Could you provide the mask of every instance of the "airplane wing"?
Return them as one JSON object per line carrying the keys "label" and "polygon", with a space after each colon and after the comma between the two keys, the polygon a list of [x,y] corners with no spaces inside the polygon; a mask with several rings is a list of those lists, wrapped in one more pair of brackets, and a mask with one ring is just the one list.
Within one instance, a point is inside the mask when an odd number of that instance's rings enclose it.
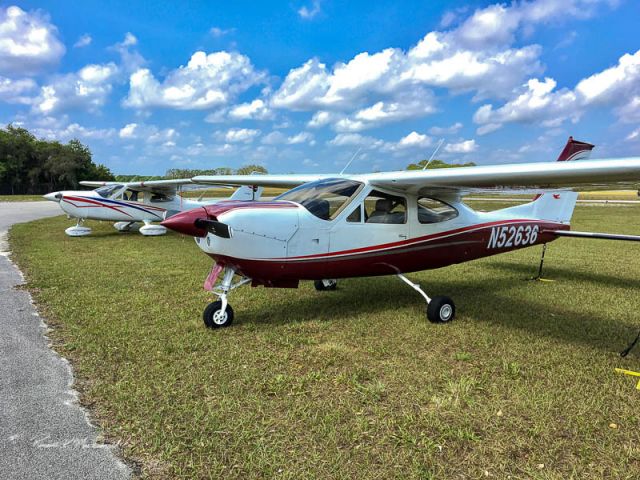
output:
{"label": "airplane wing", "polygon": [[[95,188],[108,185],[118,185],[125,186],[130,189],[136,191],[144,191],[174,195],[180,190],[181,191],[201,189],[206,188],[210,188],[210,184],[205,185],[197,184],[190,179],[170,179],[166,180],[156,180],[133,182],[92,181],[83,181],[79,182],[81,185]],[[218,187],[226,188],[224,185],[216,184]]]}
{"label": "airplane wing", "polygon": [[418,194],[426,194],[435,190],[454,192],[461,194],[482,191],[494,191],[527,189],[532,190],[568,189],[609,188],[613,186],[635,186],[640,183],[640,157],[591,160],[575,162],[545,162],[452,168],[417,171],[405,171],[376,173],[354,176],[354,179],[368,180],[372,185]]}
{"label": "airplane wing", "polygon": [[193,183],[209,185],[226,185],[241,186],[245,185],[254,186],[292,188],[306,183],[326,178],[332,178],[344,176],[345,175],[315,174],[262,174],[258,175],[227,175],[205,176],[197,176],[192,178]]}

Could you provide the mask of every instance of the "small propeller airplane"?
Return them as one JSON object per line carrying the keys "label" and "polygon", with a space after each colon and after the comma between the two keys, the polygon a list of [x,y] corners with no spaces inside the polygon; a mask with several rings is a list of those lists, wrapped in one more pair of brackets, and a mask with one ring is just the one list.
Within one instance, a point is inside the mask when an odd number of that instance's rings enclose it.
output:
{"label": "small propeller airplane", "polygon": [[[167,230],[164,226],[151,223],[161,221],[179,212],[209,204],[215,203],[220,200],[205,201],[184,199],[181,194],[192,187],[198,187],[189,179],[173,179],[137,182],[123,182],[80,181],[81,185],[100,188],[86,191],[59,191],[44,195],[45,199],[59,203],[62,210],[70,217],[77,219],[77,224],[64,230],[67,235],[75,237],[89,235],[92,229],[82,224],[86,219],[113,221],[116,229],[122,232],[131,231],[143,224],[139,229],[140,234],[147,236],[156,236],[165,234]],[[230,200],[257,200],[260,196],[262,189],[244,186],[237,189],[231,196]]]}
{"label": "small propeller airplane", "polygon": [[[320,175],[264,175],[252,178],[241,176],[199,176],[192,179],[195,183],[281,187],[295,187],[271,201],[224,201],[177,214],[160,223],[165,227],[195,238],[197,245],[215,261],[204,287],[220,297],[203,311],[203,321],[208,328],[228,327],[235,317],[227,297],[232,290],[250,282],[252,286],[296,288],[301,280],[313,280],[316,290],[334,290],[339,278],[385,275],[395,275],[423,296],[427,304],[427,319],[436,324],[453,321],[456,311],[454,301],[446,296],[431,297],[404,275],[411,272],[437,268],[550,242],[563,235],[584,238],[585,232],[570,232],[570,222],[578,195],[572,188],[601,188],[615,184],[635,185],[640,181],[640,158],[586,160],[594,145],[570,139],[556,162],[546,162],[376,173],[327,178]],[[490,212],[476,211],[463,202],[463,195],[482,192],[511,192],[515,190],[538,193],[531,202]],[[636,240],[640,237],[597,234],[599,238]]]}

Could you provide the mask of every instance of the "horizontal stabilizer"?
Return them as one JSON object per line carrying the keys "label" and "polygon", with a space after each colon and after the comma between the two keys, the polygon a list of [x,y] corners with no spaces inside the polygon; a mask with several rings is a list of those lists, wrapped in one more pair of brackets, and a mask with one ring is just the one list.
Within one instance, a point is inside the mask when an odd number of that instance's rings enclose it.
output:
{"label": "horizontal stabilizer", "polygon": [[551,233],[557,236],[562,237],[571,237],[578,238],[597,239],[615,240],[632,241],[640,241],[640,236],[636,235],[615,234],[592,232],[585,232],[573,231],[560,230],[556,231],[546,231],[547,233]]}

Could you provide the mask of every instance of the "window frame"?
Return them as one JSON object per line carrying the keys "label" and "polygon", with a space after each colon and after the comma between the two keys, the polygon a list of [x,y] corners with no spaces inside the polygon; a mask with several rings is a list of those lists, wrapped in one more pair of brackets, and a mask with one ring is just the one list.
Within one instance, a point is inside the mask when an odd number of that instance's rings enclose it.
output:
{"label": "window frame", "polygon": [[[362,211],[361,212],[361,223],[368,225],[407,225],[409,213],[409,204],[408,197],[401,195],[389,193],[375,188],[369,191],[364,197],[361,202]],[[404,204],[404,221],[400,223],[376,222],[369,222],[369,215],[367,215],[365,203],[370,196],[377,196],[381,198],[395,197],[403,200]]]}
{"label": "window frame", "polygon": [[[459,217],[460,215],[460,210],[449,203],[441,199],[426,195],[416,197],[416,218],[419,224],[424,225],[432,225],[441,223],[449,221]],[[433,222],[422,222],[420,219],[420,209],[423,208],[427,210],[432,210],[427,207],[421,206],[419,202],[423,199],[427,199],[438,202],[450,208],[455,212],[455,216],[446,219]]]}

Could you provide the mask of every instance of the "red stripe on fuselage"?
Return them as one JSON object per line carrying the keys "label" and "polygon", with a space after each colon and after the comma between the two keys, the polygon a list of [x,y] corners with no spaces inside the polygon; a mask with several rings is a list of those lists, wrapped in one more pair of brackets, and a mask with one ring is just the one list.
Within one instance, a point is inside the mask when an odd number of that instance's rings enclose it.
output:
{"label": "red stripe on fuselage", "polygon": [[[403,247],[421,243],[440,238],[451,236],[462,233],[497,226],[525,223],[531,224],[540,223],[548,223],[529,219],[515,219],[511,220],[507,220],[490,222],[482,224],[478,224],[451,230],[436,233],[401,241],[347,250],[302,256],[279,258],[273,260],[301,260],[319,258],[323,258],[368,253],[376,251],[381,251]],[[263,260],[271,260],[269,259],[260,259]]]}
{"label": "red stripe on fuselage", "polygon": [[[68,197],[63,196],[62,201],[65,201],[70,204],[77,208],[90,208],[95,206],[108,208],[114,210],[127,216],[132,217],[131,215],[112,205],[104,204],[100,202],[84,197],[78,197],[66,196]],[[85,202],[90,204],[88,205],[78,205],[74,203],[72,202]]]}
{"label": "red stripe on fuselage", "polygon": [[[137,209],[141,211],[148,210],[154,210],[160,212],[165,212],[166,209],[136,202],[119,201],[125,205],[120,205],[102,202],[97,199],[87,197],[67,196],[63,196],[62,200],[78,208],[103,207],[111,209],[124,214],[132,218],[132,215],[120,209],[128,207]],[[77,205],[72,201],[89,203],[89,205]],[[153,212],[146,212],[157,216],[159,216]]]}
{"label": "red stripe on fuselage", "polygon": [[[406,241],[369,247],[363,250],[345,255],[338,252],[312,258],[272,259],[245,259],[209,253],[211,257],[222,264],[234,267],[241,274],[252,279],[258,284],[291,280],[310,280],[324,278],[342,278],[393,274],[399,272],[406,273],[443,267],[530,246],[547,243],[558,238],[546,230],[569,230],[569,225],[533,220],[512,220],[486,223],[438,233]],[[532,244],[498,248],[489,248],[488,244],[492,227],[522,223],[540,226],[538,237]]]}

